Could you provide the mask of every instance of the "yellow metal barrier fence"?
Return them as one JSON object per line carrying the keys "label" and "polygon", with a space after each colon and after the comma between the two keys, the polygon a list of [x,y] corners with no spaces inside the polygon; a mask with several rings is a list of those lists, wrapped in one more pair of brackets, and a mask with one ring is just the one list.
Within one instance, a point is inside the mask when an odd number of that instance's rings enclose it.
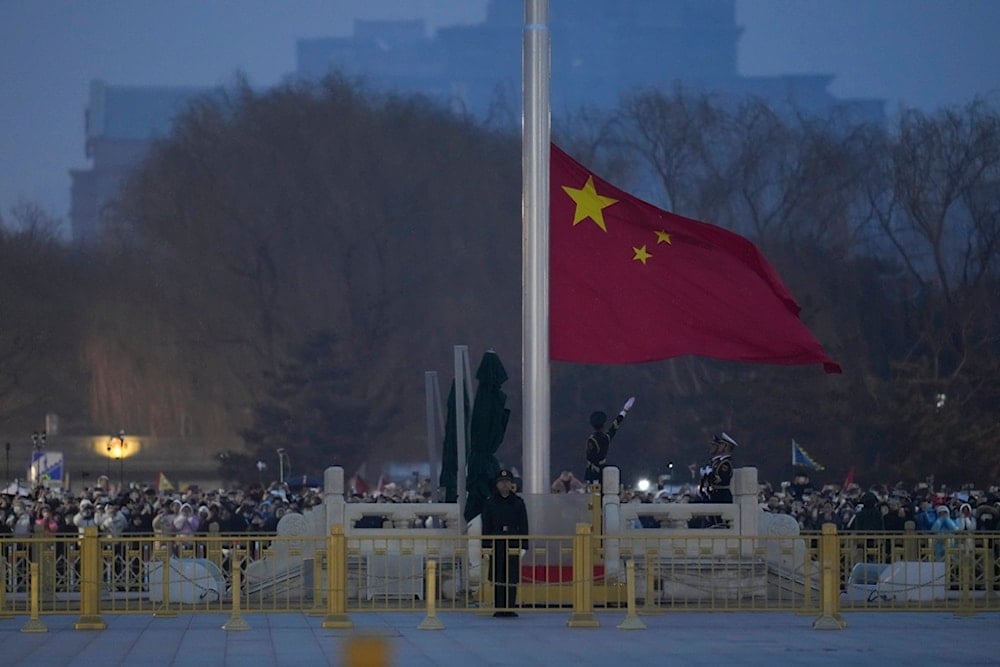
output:
{"label": "yellow metal barrier fence", "polygon": [[716,535],[710,530],[630,530],[621,534],[591,534],[590,525],[580,524],[575,535],[530,535],[528,550],[508,549],[504,541],[465,535],[420,535],[420,531],[365,530],[346,535],[339,525],[327,536],[218,534],[171,539],[148,536],[39,536],[23,539],[0,539],[0,618],[33,614],[79,614],[76,629],[102,630],[106,614],[149,614],[159,617],[206,612],[231,614],[231,629],[241,629],[242,613],[303,612],[323,618],[323,627],[352,627],[350,613],[412,610],[434,616],[437,612],[472,611],[477,613],[558,611],[568,615],[571,627],[586,627],[595,623],[595,609],[632,609],[639,615],[687,610],[788,611],[819,616],[828,627],[845,610],[951,610],[958,614],[1000,610],[1000,534],[837,533],[831,525],[826,532],[781,536]]}

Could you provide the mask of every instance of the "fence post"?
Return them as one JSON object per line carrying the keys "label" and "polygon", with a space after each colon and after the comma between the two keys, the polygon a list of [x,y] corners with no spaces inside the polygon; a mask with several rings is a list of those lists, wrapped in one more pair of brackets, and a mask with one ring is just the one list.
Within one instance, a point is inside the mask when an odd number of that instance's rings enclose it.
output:
{"label": "fence post", "polygon": [[352,628],[353,624],[346,612],[347,578],[347,559],[346,538],[343,525],[337,523],[331,527],[327,548],[328,555],[327,562],[328,567],[327,576],[327,614],[321,624],[324,629]]}
{"label": "fence post", "polygon": [[914,521],[906,521],[904,525],[903,550],[904,555],[903,560],[910,562],[915,562],[920,560],[919,555],[919,547],[918,536],[916,530],[916,525]]}
{"label": "fence post", "polygon": [[481,574],[478,590],[478,603],[477,607],[481,613],[493,611],[495,597],[493,593],[493,585],[494,587],[492,566],[493,562],[492,547],[480,549],[480,570]]}
{"label": "fence post", "polygon": [[0,542],[0,620],[13,618],[13,612],[7,609],[6,595],[7,581],[7,574],[6,553],[1,553],[6,551],[6,544]]}
{"label": "fence post", "polygon": [[822,535],[820,539],[820,584],[821,614],[813,623],[814,629],[829,630],[839,630],[846,627],[846,623],[840,614],[840,556],[839,541],[836,526],[830,523],[825,523],[822,527]]}
{"label": "fence post", "polygon": [[812,568],[813,562],[810,553],[813,547],[809,546],[806,548],[802,570],[803,608],[802,614],[812,610],[813,604]]}
{"label": "fence post", "polygon": [[[162,598],[161,605],[158,609],[154,611],[153,616],[159,618],[173,618],[177,616],[177,612],[170,608],[170,581],[171,559],[171,550],[169,544],[163,543],[161,551],[162,563]],[[231,553],[230,560],[231,565],[234,556]]]}
{"label": "fence post", "polygon": [[234,550],[231,559],[232,569],[231,584],[232,606],[231,616],[224,625],[223,623],[222,629],[229,631],[242,631],[249,630],[250,627],[243,618],[241,612],[242,580],[242,558],[238,549]]}
{"label": "fence post", "polygon": [[205,549],[206,553],[206,558],[212,562],[221,569],[223,564],[223,558],[222,543],[220,535],[220,528],[218,522],[212,522],[209,527],[208,538]]}
{"label": "fence post", "polygon": [[567,623],[568,627],[599,627],[599,622],[593,611],[593,586],[594,582],[591,525],[581,523],[576,525],[576,532],[573,542],[573,611]]}
{"label": "fence post", "polygon": [[623,629],[629,630],[638,629],[646,629],[645,625],[638,617],[636,611],[636,606],[635,565],[634,560],[630,559],[626,563],[627,616],[616,628]]}
{"label": "fence post", "polygon": [[93,526],[85,527],[81,543],[81,581],[80,585],[81,595],[81,616],[74,625],[75,630],[104,630],[107,626],[100,615],[100,611],[101,557],[101,552],[97,528]]}
{"label": "fence post", "polygon": [[436,584],[437,570],[437,563],[434,559],[429,559],[426,564],[426,599],[427,615],[419,625],[417,629],[428,630],[444,629],[443,623],[437,618],[436,611],[436,604],[437,588]]}
{"label": "fence post", "polygon": [[30,560],[39,564],[39,593],[46,601],[50,602],[54,599],[55,589],[55,578],[54,555],[51,550],[52,546],[51,537],[42,525],[34,525],[30,546]]}
{"label": "fence post", "polygon": [[975,609],[972,598],[972,591],[974,587],[974,548],[973,537],[963,538],[958,553],[959,595],[959,605],[955,616],[971,616],[975,614]]}
{"label": "fence post", "polygon": [[324,586],[323,572],[325,563],[329,560],[325,544],[323,548],[316,548],[313,550],[312,569],[312,589],[313,605],[312,609],[307,612],[310,616],[325,616],[326,611],[323,600]]}
{"label": "fence post", "polygon": [[35,561],[30,563],[30,617],[28,622],[21,628],[21,632],[26,633],[42,633],[49,632],[47,628],[41,621],[39,617],[40,573],[39,563]]}

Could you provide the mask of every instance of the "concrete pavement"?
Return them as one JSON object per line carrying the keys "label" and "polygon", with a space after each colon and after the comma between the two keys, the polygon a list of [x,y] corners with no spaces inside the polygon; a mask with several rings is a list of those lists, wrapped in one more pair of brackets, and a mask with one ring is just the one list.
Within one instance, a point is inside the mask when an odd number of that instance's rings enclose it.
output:
{"label": "concrete pavement", "polygon": [[913,664],[954,665],[997,665],[1000,658],[1000,613],[983,613],[968,617],[936,612],[854,612],[844,615],[849,625],[841,630],[815,630],[812,617],[780,612],[674,612],[638,617],[647,629],[625,630],[615,627],[625,619],[625,612],[597,612],[598,628],[569,628],[567,613],[523,611],[518,619],[498,619],[469,612],[438,613],[443,629],[421,630],[422,613],[391,612],[351,613],[354,629],[323,629],[322,618],[300,614],[243,614],[247,631],[222,630],[231,617],[221,614],[188,614],[169,619],[143,615],[104,615],[108,628],[100,631],[76,631],[74,615],[41,616],[45,633],[22,633],[28,617],[0,620],[0,663],[6,666],[141,666],[253,667],[271,665],[348,665],[348,648],[359,649],[358,639],[373,638],[376,650],[385,650],[389,665],[404,667],[467,667],[471,665],[568,665],[572,667],[615,667],[679,665],[869,665],[881,667],[903,661]]}

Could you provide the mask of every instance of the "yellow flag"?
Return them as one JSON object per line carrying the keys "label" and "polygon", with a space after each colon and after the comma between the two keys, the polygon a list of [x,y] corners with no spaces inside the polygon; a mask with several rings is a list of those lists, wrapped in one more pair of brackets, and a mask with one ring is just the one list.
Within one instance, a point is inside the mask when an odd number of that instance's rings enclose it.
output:
{"label": "yellow flag", "polygon": [[159,472],[158,474],[156,486],[158,492],[176,490],[172,482],[167,478],[163,472]]}

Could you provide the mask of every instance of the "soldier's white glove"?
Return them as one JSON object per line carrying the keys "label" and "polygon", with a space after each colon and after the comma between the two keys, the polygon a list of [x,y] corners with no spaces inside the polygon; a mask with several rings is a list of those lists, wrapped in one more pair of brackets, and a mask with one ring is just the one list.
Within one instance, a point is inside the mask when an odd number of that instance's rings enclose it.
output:
{"label": "soldier's white glove", "polygon": [[631,397],[626,401],[619,415],[624,417],[627,413],[633,406],[635,401],[635,397]]}

